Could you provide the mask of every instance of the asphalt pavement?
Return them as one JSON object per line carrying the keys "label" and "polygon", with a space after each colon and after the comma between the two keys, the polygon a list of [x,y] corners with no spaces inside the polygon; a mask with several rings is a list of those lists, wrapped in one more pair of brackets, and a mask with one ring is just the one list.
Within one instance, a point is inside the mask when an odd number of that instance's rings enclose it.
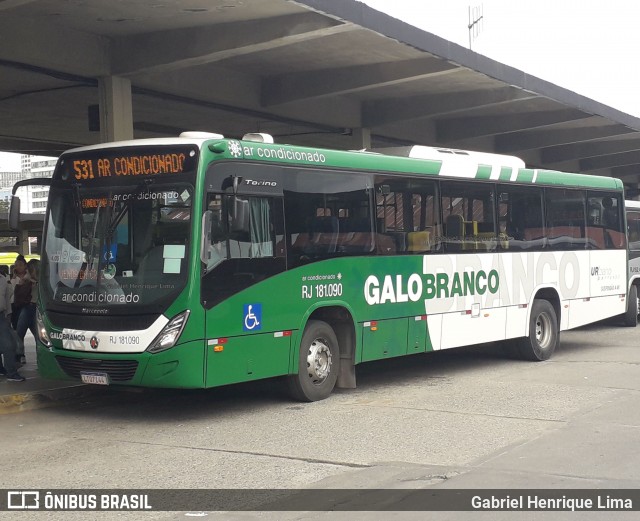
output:
{"label": "asphalt pavement", "polygon": [[70,381],[57,381],[45,379],[40,376],[37,369],[35,343],[33,336],[28,332],[25,338],[25,348],[26,364],[19,368],[19,373],[27,379],[23,382],[9,382],[4,376],[0,376],[0,414],[14,413],[47,407],[74,399],[78,399],[91,390],[86,385]]}
{"label": "asphalt pavement", "polygon": [[[3,434],[1,486],[31,490],[57,488],[195,490],[247,490],[242,503],[255,502],[255,512],[215,508],[194,501],[176,510],[207,510],[209,519],[335,520],[384,519],[457,521],[463,519],[511,520],[516,519],[605,519],[609,521],[637,519],[640,499],[634,499],[633,511],[537,512],[447,512],[398,512],[407,507],[403,495],[410,489],[448,491],[490,489],[536,494],[553,489],[572,498],[571,488],[609,495],[637,494],[640,489],[640,354],[637,330],[611,322],[594,324],[562,333],[560,346],[551,360],[538,364],[508,358],[498,344],[358,365],[358,388],[337,391],[329,399],[309,404],[291,402],[269,381],[205,390],[169,390],[164,392],[41,381],[36,376],[31,337],[27,352],[29,364],[22,370],[28,382],[14,384],[0,379],[5,412],[42,408],[21,414],[6,414],[0,419]],[[272,508],[254,493],[256,489],[284,491],[288,511],[264,513]],[[185,512],[163,512],[159,508],[144,519],[184,520]],[[69,519],[70,512],[47,512],[47,519]],[[323,508],[311,513],[318,489]],[[118,514],[118,519],[141,519],[132,512]],[[41,466],[24,462],[46,462],[46,473]]]}

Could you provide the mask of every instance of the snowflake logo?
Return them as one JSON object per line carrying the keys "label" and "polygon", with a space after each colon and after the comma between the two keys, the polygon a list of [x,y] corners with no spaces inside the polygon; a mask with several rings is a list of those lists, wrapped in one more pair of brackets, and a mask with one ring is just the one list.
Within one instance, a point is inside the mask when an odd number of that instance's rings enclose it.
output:
{"label": "snowflake logo", "polygon": [[232,156],[236,158],[240,158],[242,155],[242,148],[241,144],[237,141],[230,141],[229,144],[229,151]]}

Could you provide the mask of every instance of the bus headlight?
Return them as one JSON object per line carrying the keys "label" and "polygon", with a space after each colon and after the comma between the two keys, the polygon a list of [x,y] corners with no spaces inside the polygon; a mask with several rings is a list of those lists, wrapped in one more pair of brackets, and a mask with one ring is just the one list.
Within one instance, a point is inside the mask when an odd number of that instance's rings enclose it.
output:
{"label": "bus headlight", "polygon": [[40,312],[38,308],[36,311],[36,326],[39,340],[43,344],[50,349],[52,345],[49,335],[45,326],[44,321]]}
{"label": "bus headlight", "polygon": [[173,347],[179,338],[186,324],[190,311],[186,310],[171,319],[157,336],[147,349],[148,352],[153,353],[157,353]]}

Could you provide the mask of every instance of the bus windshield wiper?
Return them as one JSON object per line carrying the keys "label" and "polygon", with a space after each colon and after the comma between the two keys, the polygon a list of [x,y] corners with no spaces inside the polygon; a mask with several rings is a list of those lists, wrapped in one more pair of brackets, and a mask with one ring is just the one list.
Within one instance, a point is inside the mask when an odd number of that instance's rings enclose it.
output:
{"label": "bus windshield wiper", "polygon": [[[123,204],[119,211],[115,215],[111,220],[110,218],[110,223],[107,229],[106,237],[108,241],[109,241],[118,225],[126,213],[128,209],[128,204]],[[132,200],[146,188],[147,188],[153,183],[153,179],[146,179],[142,181],[130,195],[129,200]]]}
{"label": "bus windshield wiper", "polygon": [[[105,241],[107,254],[111,251],[111,247],[113,235],[117,227],[122,220],[129,209],[129,205],[127,203],[123,203],[120,209],[114,215],[113,207],[115,207],[115,201],[113,201],[113,196],[111,192],[108,200],[112,200],[112,208],[108,215],[109,219],[108,220],[109,224],[106,230],[105,237]],[[144,179],[129,196],[129,201],[133,200],[136,196],[153,183],[153,179]]]}
{"label": "bus windshield wiper", "polygon": [[76,183],[73,185],[74,189],[73,205],[77,220],[79,224],[80,232],[80,248],[82,248],[82,238],[86,237],[86,233],[85,229],[83,216],[82,211],[82,206],[81,201],[79,184]]}
{"label": "bus windshield wiper", "polygon": [[[102,200],[98,200],[98,201],[94,217],[93,230],[90,238],[89,265],[90,268],[93,268],[95,249],[95,242],[100,214],[100,210],[102,206]],[[99,267],[99,261],[98,264]]]}

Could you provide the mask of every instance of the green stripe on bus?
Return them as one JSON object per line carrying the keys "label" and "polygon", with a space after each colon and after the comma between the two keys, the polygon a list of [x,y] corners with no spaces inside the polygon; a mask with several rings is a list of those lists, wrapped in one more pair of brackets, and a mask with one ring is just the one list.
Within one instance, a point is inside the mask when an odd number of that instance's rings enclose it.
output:
{"label": "green stripe on bus", "polygon": [[478,169],[476,175],[476,179],[490,179],[491,172],[492,170],[491,166],[483,165],[478,165]]}
{"label": "green stripe on bus", "polygon": [[518,182],[525,183],[533,183],[534,171],[530,169],[520,169],[518,173],[516,181]]}
{"label": "green stripe on bus", "polygon": [[609,177],[580,174],[575,173],[569,174],[562,172],[546,170],[539,170],[536,182],[549,185],[578,187],[591,188],[599,188],[616,189],[617,185],[616,180]]}
{"label": "green stripe on bus", "polygon": [[502,167],[500,172],[499,179],[500,180],[510,180],[512,171],[512,167]]}

